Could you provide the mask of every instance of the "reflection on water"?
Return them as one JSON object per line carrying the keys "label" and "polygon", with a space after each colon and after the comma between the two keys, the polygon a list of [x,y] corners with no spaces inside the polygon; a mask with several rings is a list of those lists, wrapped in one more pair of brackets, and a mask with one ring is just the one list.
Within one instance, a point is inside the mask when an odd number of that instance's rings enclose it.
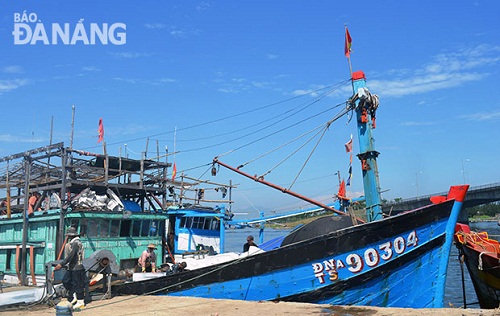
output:
{"label": "reflection on water", "polygon": [[[467,304],[467,308],[479,308],[476,295],[465,264],[463,266],[463,283],[462,280],[462,273],[458,257],[458,251],[455,246],[452,246],[449,262],[448,269],[444,301],[445,307],[461,307],[464,305],[463,284],[465,285],[465,295]],[[257,244],[261,243],[259,236],[259,229],[243,228],[245,229],[235,229],[227,230],[226,247],[226,251],[230,251],[241,252],[244,244],[248,235],[253,235]],[[471,229],[477,231],[487,231],[490,237],[496,239],[500,238],[500,227],[496,222],[487,222],[471,223]],[[266,228],[264,232],[264,242],[274,238],[285,235],[290,231],[288,230],[281,230]]]}

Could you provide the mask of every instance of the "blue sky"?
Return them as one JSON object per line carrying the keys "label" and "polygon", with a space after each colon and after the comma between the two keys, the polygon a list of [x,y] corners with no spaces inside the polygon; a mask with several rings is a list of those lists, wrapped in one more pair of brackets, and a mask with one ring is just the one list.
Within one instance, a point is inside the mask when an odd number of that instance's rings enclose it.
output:
{"label": "blue sky", "polygon": [[[284,161],[295,149],[257,159],[265,153],[331,119],[350,96],[349,69],[344,53],[344,23],[348,25],[353,40],[352,66],[366,73],[368,89],[381,97],[374,135],[379,156],[380,185],[385,199],[403,198],[446,191],[450,185],[466,182],[476,186],[500,182],[497,161],[500,151],[497,135],[500,131],[500,102],[496,96],[500,65],[500,2],[494,1],[410,1],[150,1],[131,2],[115,1],[7,1],[0,5],[0,99],[3,121],[0,131],[0,157],[48,144],[53,119],[53,142],[63,141],[69,146],[72,110],[75,104],[74,147],[102,153],[101,144],[97,144],[98,119],[103,118],[108,153],[139,158],[149,138],[148,157],[155,157],[157,144],[163,154],[167,145],[180,173],[217,182],[232,181],[239,186],[233,193],[236,210],[280,210],[296,205],[293,199],[222,169],[214,179],[207,170],[212,158],[229,152],[219,160],[234,166],[256,159],[242,170],[251,174],[266,174],[267,180],[291,189],[329,203],[338,186],[336,171],[346,176],[349,161],[343,145],[357,129],[345,116],[334,123],[316,147],[317,139],[310,142],[299,153]],[[53,24],[74,30],[80,21],[88,31],[92,23],[98,26],[125,25],[126,40],[119,44],[97,42],[87,45],[76,36],[74,45],[51,41]],[[20,23],[24,11],[31,31],[40,23],[47,32],[48,46],[40,38],[32,44],[18,44],[26,35],[20,35],[16,44],[14,32],[16,23]],[[362,191],[359,163],[355,157],[351,195]],[[294,143],[296,149],[307,138]],[[359,149],[355,136],[354,151]]]}

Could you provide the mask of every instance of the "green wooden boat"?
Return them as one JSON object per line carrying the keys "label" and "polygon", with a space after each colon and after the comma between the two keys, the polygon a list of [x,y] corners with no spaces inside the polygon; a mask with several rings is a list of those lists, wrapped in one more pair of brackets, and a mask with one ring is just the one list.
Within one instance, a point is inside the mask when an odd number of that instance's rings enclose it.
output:
{"label": "green wooden boat", "polygon": [[[138,259],[149,243],[154,243],[158,249],[158,266],[174,256],[199,251],[201,246],[211,249],[217,253],[223,252],[224,221],[231,218],[231,213],[222,206],[211,208],[201,207],[200,203],[205,201],[199,189],[184,180],[175,181],[167,176],[171,163],[157,159],[132,159],[91,153],[64,147],[63,142],[0,158],[0,163],[4,164],[5,173],[0,176],[0,191],[4,194],[0,210],[0,270],[23,285],[38,284],[46,273],[47,263],[63,258],[66,229],[71,226],[76,227],[80,234],[87,258],[99,250],[108,250],[112,252],[120,269],[134,268]],[[28,213],[30,197],[36,191],[42,196],[32,205],[33,215]],[[191,199],[187,198],[189,190],[196,196]],[[227,199],[209,202],[231,202]],[[182,194],[174,193],[181,188]]]}

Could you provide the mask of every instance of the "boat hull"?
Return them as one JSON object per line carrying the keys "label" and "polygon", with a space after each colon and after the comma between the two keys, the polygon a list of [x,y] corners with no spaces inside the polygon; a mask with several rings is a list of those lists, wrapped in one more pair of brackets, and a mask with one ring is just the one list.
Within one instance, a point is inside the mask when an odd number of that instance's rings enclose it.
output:
{"label": "boat hull", "polygon": [[343,229],[318,237],[291,244],[277,249],[221,264],[150,280],[115,285],[111,292],[118,294],[156,294],[231,299],[285,301],[390,307],[434,308],[443,306],[444,290],[447,265],[453,232],[460,207],[456,207],[457,202],[451,200],[386,219]]}
{"label": "boat hull", "polygon": [[[499,242],[488,238],[482,233],[476,234],[474,240],[468,239],[466,243],[456,242],[459,253],[464,255],[464,261],[468,270],[481,308],[486,309],[494,309],[499,307],[500,303],[500,251]],[[481,239],[481,234],[486,237]],[[464,228],[468,231],[468,227]]]}

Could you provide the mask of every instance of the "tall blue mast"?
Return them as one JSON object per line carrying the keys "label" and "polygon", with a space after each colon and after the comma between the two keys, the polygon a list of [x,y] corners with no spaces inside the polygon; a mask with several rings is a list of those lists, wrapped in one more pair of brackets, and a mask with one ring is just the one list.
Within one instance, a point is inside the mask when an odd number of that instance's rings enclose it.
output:
{"label": "tall blue mast", "polygon": [[357,71],[352,74],[354,96],[350,100],[355,109],[357,120],[358,138],[359,142],[360,152],[357,156],[361,160],[366,207],[367,222],[383,219],[381,202],[377,163],[376,159],[379,154],[374,147],[374,139],[372,135],[372,131],[375,127],[375,112],[378,106],[378,96],[370,94],[366,86],[366,79],[363,71]]}

